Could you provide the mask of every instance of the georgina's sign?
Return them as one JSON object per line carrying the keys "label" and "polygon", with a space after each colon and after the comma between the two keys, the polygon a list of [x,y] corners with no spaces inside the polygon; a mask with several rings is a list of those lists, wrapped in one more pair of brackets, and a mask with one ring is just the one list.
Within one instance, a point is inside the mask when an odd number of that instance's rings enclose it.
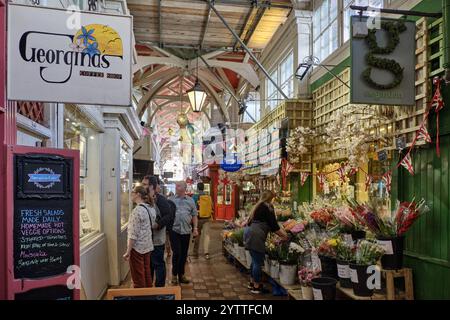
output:
{"label": "georgina's sign", "polygon": [[131,30],[132,26],[131,17],[80,12],[72,13],[78,15],[79,24],[67,23],[71,13],[64,10],[10,4],[8,11],[8,99],[15,100],[111,105],[131,106]]}

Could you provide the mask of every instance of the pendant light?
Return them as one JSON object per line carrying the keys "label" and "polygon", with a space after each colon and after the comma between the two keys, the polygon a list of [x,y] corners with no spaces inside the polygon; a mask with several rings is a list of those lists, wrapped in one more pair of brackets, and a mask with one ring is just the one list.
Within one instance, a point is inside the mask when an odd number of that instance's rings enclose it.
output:
{"label": "pendant light", "polygon": [[192,89],[188,90],[187,92],[190,103],[193,111],[196,112],[201,112],[203,104],[204,104],[207,94],[202,88],[199,82],[198,77],[198,56],[197,58],[197,75],[195,83]]}

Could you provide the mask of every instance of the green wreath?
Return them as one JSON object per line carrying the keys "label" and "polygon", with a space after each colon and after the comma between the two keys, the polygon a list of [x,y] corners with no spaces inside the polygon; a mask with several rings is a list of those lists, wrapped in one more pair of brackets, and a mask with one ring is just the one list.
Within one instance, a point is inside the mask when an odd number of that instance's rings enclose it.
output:
{"label": "green wreath", "polygon": [[[376,38],[376,29],[369,30],[368,34],[365,38],[370,50],[365,57],[366,63],[370,66],[363,71],[362,76],[366,83],[370,86],[380,90],[388,90],[397,87],[402,82],[404,69],[395,60],[375,57],[375,54],[389,54],[393,52],[400,42],[400,34],[408,29],[403,21],[394,22],[390,21],[383,21],[381,24],[381,28],[389,33],[389,40],[386,47],[379,47]],[[371,77],[372,67],[379,69],[387,70],[394,74],[393,82],[386,84],[381,84],[374,81]]]}

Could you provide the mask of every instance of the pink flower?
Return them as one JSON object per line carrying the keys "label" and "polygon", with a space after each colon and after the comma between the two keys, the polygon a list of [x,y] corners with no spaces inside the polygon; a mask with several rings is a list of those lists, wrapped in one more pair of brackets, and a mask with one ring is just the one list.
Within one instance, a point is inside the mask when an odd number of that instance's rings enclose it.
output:
{"label": "pink flower", "polygon": [[296,224],[291,230],[290,229],[291,233],[296,234],[300,232],[304,231],[305,227],[302,223],[300,223]]}

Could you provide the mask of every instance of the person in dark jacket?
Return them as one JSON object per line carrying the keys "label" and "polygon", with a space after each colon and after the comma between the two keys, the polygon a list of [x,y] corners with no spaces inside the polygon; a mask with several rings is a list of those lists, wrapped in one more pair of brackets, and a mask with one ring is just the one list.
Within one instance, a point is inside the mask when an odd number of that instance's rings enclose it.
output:
{"label": "person in dark jacket", "polygon": [[272,204],[275,195],[270,189],[262,192],[260,200],[254,207],[247,221],[247,226],[244,231],[244,244],[246,249],[250,251],[252,260],[251,265],[251,278],[248,286],[252,293],[259,294],[264,292],[261,281],[262,269],[262,265],[264,264],[265,252],[265,243],[269,232],[272,232],[280,236],[282,240],[287,240],[287,234],[285,230],[279,226],[276,217],[274,208]]}
{"label": "person in dark jacket", "polygon": [[175,213],[169,204],[167,200],[161,193],[160,182],[158,178],[154,176],[145,176],[142,182],[143,186],[147,188],[152,188],[155,192],[155,201],[157,209],[157,217],[156,222],[158,226],[155,235],[158,235],[154,239],[154,249],[151,254],[151,275],[155,280],[155,287],[164,287],[166,278],[166,268],[164,259],[164,255],[166,239],[166,229],[170,229],[173,223]]}

